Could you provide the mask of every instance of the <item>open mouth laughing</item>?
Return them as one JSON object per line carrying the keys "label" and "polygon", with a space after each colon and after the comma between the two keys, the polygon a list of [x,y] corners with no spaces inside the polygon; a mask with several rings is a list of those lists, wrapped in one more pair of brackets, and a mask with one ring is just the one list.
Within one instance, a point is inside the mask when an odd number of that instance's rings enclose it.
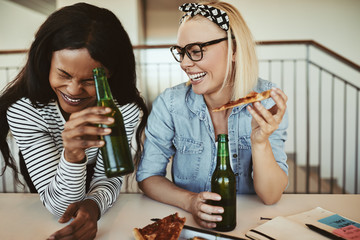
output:
{"label": "open mouth laughing", "polygon": [[200,72],[202,73],[188,74],[188,76],[191,80],[196,82],[197,81],[201,80],[207,73],[205,72]]}
{"label": "open mouth laughing", "polygon": [[63,93],[64,92],[58,91],[60,92],[63,99],[67,104],[75,106],[81,104],[81,102],[85,100],[87,98],[76,98],[70,97],[70,96]]}

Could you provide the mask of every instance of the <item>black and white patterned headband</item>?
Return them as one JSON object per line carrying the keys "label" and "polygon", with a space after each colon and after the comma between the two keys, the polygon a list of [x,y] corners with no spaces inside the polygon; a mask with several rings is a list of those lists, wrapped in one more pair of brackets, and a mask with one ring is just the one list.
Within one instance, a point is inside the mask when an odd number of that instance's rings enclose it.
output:
{"label": "black and white patterned headband", "polygon": [[185,12],[185,15],[181,18],[180,23],[181,23],[186,16],[190,16],[192,17],[198,14],[200,14],[216,24],[222,29],[226,31],[230,30],[229,29],[229,19],[226,13],[226,12],[216,8],[209,5],[205,5],[194,3],[185,3],[179,7],[179,10]]}

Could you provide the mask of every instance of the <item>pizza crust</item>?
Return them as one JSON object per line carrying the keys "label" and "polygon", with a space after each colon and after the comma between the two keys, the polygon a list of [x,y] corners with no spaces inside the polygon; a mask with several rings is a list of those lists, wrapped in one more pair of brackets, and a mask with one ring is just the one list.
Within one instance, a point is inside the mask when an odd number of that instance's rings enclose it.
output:
{"label": "pizza crust", "polygon": [[133,234],[135,238],[135,240],[145,240],[147,239],[144,239],[140,232],[139,233],[139,229],[138,228],[134,228],[133,230]]}
{"label": "pizza crust", "polygon": [[271,97],[270,96],[271,89],[260,93],[255,92],[251,92],[247,95],[244,97],[234,101],[231,101],[218,108],[213,109],[212,111],[215,112],[221,111],[238,106],[246,104],[261,101]]}

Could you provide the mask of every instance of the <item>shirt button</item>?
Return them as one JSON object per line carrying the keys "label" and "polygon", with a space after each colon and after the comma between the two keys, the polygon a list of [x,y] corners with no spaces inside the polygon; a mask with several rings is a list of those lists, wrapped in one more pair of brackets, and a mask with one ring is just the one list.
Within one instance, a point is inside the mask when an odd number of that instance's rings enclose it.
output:
{"label": "shirt button", "polygon": [[237,158],[237,154],[233,154],[233,157],[236,158]]}

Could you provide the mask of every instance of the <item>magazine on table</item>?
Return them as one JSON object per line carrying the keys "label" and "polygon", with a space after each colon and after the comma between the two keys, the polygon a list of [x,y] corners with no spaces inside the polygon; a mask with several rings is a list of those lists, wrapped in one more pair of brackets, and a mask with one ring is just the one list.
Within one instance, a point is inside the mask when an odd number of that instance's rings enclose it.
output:
{"label": "magazine on table", "polygon": [[272,219],[263,224],[256,227],[248,231],[246,234],[247,238],[258,240],[270,240],[275,239],[279,240],[284,239],[302,240],[311,239],[323,240],[334,239],[343,239],[360,240],[360,223],[359,223],[340,215],[324,209],[320,207],[317,207],[308,211],[293,215],[284,217],[285,216],[279,216]]}

